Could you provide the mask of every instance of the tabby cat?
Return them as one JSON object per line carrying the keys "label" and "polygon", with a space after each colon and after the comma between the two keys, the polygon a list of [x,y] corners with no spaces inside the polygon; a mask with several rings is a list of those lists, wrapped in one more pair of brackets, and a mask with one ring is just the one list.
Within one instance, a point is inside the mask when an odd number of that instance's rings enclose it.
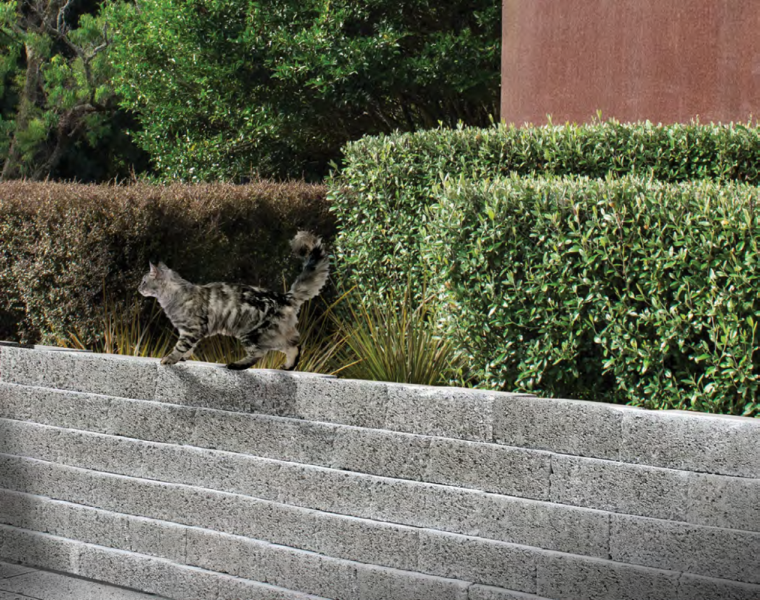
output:
{"label": "tabby cat", "polygon": [[296,328],[299,309],[304,302],[318,295],[327,280],[329,268],[329,258],[322,245],[321,239],[305,231],[300,231],[291,242],[294,253],[305,259],[302,271],[287,293],[279,293],[247,285],[219,283],[196,285],[185,280],[161,262],[156,266],[150,263],[150,270],[143,278],[138,289],[143,296],[156,298],[173,325],[179,330],[179,338],[172,352],[161,360],[161,364],[172,365],[189,356],[203,338],[217,334],[235,336],[241,341],[247,355],[243,359],[226,365],[228,369],[242,370],[250,367],[272,349],[286,354],[285,370],[294,370],[300,357],[299,334]]}

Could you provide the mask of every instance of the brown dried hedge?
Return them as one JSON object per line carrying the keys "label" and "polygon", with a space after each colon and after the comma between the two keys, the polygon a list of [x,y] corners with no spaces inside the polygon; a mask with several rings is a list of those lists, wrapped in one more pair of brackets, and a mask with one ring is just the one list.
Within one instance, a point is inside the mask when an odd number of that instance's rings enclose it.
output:
{"label": "brown dried hedge", "polygon": [[247,185],[217,184],[160,186],[143,183],[127,185],[92,185],[12,181],[0,183],[0,339],[55,342],[75,330],[91,341],[97,334],[101,321],[104,293],[116,306],[125,307],[141,299],[135,289],[150,260],[162,260],[192,282],[236,281],[282,289],[283,275],[289,279],[300,267],[290,255],[288,241],[298,228],[307,228],[330,240],[334,233],[334,220],[327,203],[325,187],[301,182],[283,183],[259,182]]}

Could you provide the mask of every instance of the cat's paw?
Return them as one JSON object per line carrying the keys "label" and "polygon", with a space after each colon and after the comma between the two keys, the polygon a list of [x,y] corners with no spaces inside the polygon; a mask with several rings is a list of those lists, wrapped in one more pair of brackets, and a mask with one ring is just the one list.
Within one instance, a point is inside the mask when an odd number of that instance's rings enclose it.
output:
{"label": "cat's paw", "polygon": [[162,358],[160,362],[161,365],[173,365],[177,363],[179,359],[175,357],[170,354]]}
{"label": "cat's paw", "polygon": [[234,362],[225,365],[225,368],[229,370],[244,370],[249,368],[251,366],[248,364],[242,364],[239,362]]}

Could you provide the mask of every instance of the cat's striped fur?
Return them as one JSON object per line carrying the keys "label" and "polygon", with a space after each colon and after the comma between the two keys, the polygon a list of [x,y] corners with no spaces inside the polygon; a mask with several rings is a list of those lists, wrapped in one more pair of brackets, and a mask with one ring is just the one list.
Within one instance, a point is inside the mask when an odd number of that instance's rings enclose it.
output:
{"label": "cat's striped fur", "polygon": [[285,369],[291,370],[296,367],[300,354],[297,322],[299,309],[304,302],[318,295],[328,277],[329,258],[324,249],[320,238],[302,230],[291,242],[294,253],[304,258],[303,270],[287,293],[279,293],[243,284],[212,283],[205,285],[196,285],[181,278],[179,274],[160,263],[156,266],[151,264],[138,289],[142,295],[156,297],[168,317],[179,332],[179,339],[173,351],[161,360],[162,364],[171,365],[189,356],[202,338],[218,334],[234,336],[241,340],[247,356],[226,366],[231,369],[247,369],[271,350],[284,351],[286,358]]}

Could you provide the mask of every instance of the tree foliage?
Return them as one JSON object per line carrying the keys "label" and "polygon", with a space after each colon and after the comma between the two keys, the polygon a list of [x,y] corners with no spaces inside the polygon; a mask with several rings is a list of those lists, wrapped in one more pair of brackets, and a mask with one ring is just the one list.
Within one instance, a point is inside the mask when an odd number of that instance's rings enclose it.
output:
{"label": "tree foliage", "polygon": [[367,134],[427,128],[459,121],[485,126],[497,113],[499,82],[500,4],[497,0],[451,0],[445,3],[420,0],[142,0],[133,4],[115,4],[112,11],[116,43],[112,57],[124,106],[137,113],[143,128],[137,138],[163,176],[191,180],[218,178],[240,180],[252,175],[320,177],[331,160],[337,159],[343,144]]}
{"label": "tree foliage", "polygon": [[0,2],[0,175],[1,179],[62,177],[88,180],[103,179],[126,173],[131,163],[140,161],[139,153],[131,146],[124,133],[130,121],[119,111],[111,81],[112,71],[108,53],[112,40],[107,22],[99,10],[101,2],[68,0],[17,0]]}

